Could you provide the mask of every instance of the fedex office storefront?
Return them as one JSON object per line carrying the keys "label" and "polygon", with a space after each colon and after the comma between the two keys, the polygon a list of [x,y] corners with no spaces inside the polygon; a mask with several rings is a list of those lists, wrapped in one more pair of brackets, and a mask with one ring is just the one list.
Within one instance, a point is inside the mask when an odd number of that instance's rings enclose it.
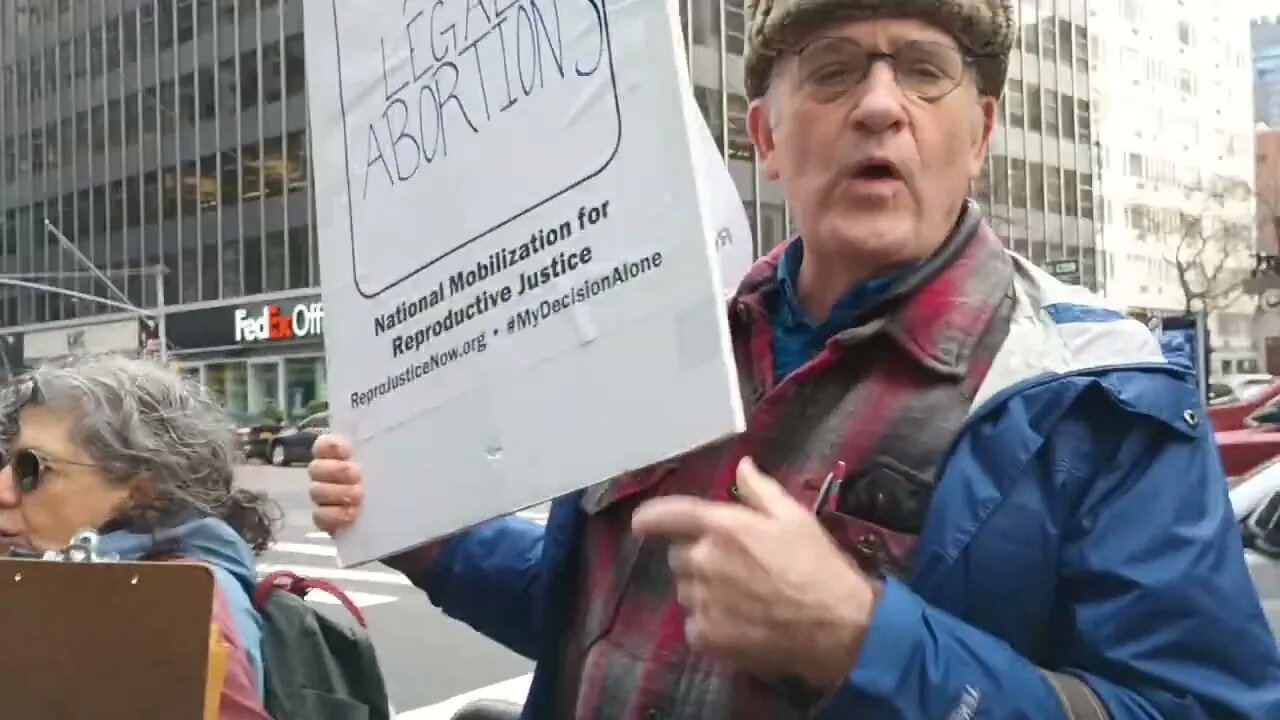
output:
{"label": "fedex office storefront", "polygon": [[324,307],[318,296],[308,296],[269,301],[224,305],[168,314],[167,327],[171,358],[187,373],[198,378],[220,397],[228,410],[237,414],[256,415],[277,407],[287,419],[300,419],[310,401],[326,398],[326,371],[323,353]]}

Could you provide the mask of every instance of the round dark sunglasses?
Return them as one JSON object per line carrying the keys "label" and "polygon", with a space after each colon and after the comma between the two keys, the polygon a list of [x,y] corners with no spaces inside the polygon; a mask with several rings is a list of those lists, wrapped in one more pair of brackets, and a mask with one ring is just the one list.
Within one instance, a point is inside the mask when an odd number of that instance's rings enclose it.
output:
{"label": "round dark sunglasses", "polygon": [[11,454],[6,453],[0,456],[0,460],[12,470],[15,484],[20,494],[25,495],[35,491],[41,484],[45,473],[51,465],[71,465],[91,468],[92,464],[59,459],[47,460],[34,451],[27,449],[21,449]]}

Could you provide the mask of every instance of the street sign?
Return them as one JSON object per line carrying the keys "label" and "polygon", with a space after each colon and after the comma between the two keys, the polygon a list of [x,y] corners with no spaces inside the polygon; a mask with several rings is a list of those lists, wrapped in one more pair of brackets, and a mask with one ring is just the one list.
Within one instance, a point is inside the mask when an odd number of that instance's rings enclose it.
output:
{"label": "street sign", "polygon": [[1063,283],[1070,285],[1081,285],[1081,270],[1079,260],[1068,259],[1066,260],[1058,260],[1048,261],[1047,268],[1050,274]]}

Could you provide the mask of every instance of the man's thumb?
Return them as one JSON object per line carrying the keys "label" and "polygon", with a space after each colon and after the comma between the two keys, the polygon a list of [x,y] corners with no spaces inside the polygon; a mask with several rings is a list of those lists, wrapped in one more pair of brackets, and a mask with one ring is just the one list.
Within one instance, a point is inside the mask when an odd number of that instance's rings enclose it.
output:
{"label": "man's thumb", "polygon": [[736,474],[737,497],[742,504],[763,514],[776,517],[797,511],[804,511],[799,503],[773,478],[761,471],[751,457],[744,457],[739,463]]}

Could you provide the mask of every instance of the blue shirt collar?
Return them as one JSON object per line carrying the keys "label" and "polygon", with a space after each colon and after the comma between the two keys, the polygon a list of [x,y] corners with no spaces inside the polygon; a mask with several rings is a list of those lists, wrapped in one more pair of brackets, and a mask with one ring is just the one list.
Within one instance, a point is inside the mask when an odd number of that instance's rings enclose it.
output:
{"label": "blue shirt collar", "polygon": [[895,281],[912,270],[912,266],[866,280],[857,284],[840,297],[825,320],[820,323],[814,322],[800,304],[798,294],[798,275],[804,255],[803,241],[798,237],[790,242],[781,255],[777,267],[777,278],[781,292],[778,320],[791,329],[808,331],[823,341],[841,331],[852,327],[860,314],[873,305],[891,288]]}

